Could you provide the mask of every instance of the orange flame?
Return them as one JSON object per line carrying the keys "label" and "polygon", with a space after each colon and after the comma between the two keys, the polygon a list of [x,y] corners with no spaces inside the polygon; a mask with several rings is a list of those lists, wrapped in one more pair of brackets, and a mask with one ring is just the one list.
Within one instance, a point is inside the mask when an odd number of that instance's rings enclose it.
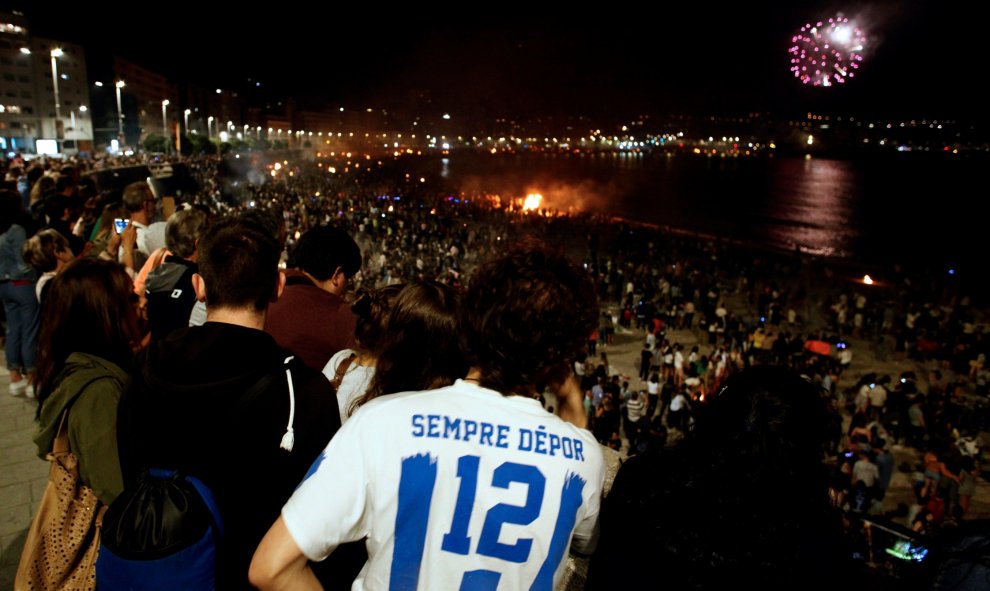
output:
{"label": "orange flame", "polygon": [[534,211],[538,209],[543,199],[542,195],[537,193],[533,193],[526,196],[524,200],[523,207],[523,211]]}

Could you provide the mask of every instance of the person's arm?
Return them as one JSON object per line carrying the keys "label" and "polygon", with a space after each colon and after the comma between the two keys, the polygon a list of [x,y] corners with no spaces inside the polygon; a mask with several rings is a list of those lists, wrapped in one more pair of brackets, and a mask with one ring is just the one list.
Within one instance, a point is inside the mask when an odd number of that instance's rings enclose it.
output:
{"label": "person's arm", "polygon": [[957,475],[952,473],[947,467],[945,463],[939,462],[940,473],[943,475],[951,479],[957,483],[957,484],[961,482],[961,478]]}
{"label": "person's arm", "polygon": [[136,251],[137,229],[133,224],[129,224],[120,235],[120,244],[121,250],[120,261],[124,266],[128,274],[132,279],[135,277],[136,259],[135,255]]}
{"label": "person's arm", "polygon": [[287,528],[283,518],[279,517],[260,543],[251,562],[248,576],[251,584],[263,591],[276,590],[322,590],[322,587],[308,564],[308,560],[299,547]]}
{"label": "person's arm", "polygon": [[91,487],[98,498],[108,505],[123,491],[123,479],[119,462],[116,430],[118,405],[121,397],[120,383],[111,379],[101,379],[92,383],[82,391],[69,410],[68,428],[72,450],[79,459],[79,469],[82,480]]}

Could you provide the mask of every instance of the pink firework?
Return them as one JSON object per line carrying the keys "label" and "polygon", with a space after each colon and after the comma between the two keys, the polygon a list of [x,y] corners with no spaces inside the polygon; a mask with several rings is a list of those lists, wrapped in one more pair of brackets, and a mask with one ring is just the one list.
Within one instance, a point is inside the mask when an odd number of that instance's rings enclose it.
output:
{"label": "pink firework", "polygon": [[792,38],[792,44],[789,50],[791,57],[791,71],[803,84],[817,86],[830,86],[834,84],[841,84],[854,77],[863,59],[863,53],[866,42],[863,32],[840,13],[833,18],[804,25]]}

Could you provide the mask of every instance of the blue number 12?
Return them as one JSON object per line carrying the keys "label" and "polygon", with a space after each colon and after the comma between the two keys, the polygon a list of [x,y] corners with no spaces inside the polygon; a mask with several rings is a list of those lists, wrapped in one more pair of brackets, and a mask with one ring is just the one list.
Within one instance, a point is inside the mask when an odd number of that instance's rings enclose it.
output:
{"label": "blue number 12", "polygon": [[[436,463],[427,454],[403,458],[399,490],[398,506],[395,524],[395,540],[390,577],[390,590],[411,590],[417,588],[420,566],[424,551],[431,502],[437,474]],[[527,484],[526,503],[522,506],[499,503],[487,511],[476,551],[480,554],[515,563],[523,563],[528,560],[533,540],[529,538],[519,538],[512,546],[498,541],[503,523],[528,525],[539,517],[545,491],[546,479],[537,467],[505,461],[494,471],[491,486],[507,490],[512,482]],[[467,535],[477,491],[480,457],[466,454],[458,459],[457,476],[460,480],[451,526],[442,539],[441,550],[463,555],[470,554],[471,538]],[[576,514],[582,502],[582,491],[586,481],[571,473],[561,492],[561,503],[550,545],[549,551],[531,588],[551,590],[553,574],[560,562],[576,520]],[[488,571],[467,572],[461,586],[497,586],[499,573]]]}

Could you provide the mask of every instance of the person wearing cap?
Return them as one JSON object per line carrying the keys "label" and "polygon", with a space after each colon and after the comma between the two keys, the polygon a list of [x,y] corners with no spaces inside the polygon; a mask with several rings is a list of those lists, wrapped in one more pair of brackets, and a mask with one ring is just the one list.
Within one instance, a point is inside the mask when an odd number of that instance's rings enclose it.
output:
{"label": "person wearing cap", "polygon": [[349,280],[360,270],[362,262],[360,250],[354,240],[341,229],[328,226],[317,226],[304,233],[289,258],[285,289],[278,301],[269,306],[264,330],[272,335],[279,345],[293,352],[308,366],[321,371],[333,355],[346,348],[354,348],[356,317],[345,300]]}

